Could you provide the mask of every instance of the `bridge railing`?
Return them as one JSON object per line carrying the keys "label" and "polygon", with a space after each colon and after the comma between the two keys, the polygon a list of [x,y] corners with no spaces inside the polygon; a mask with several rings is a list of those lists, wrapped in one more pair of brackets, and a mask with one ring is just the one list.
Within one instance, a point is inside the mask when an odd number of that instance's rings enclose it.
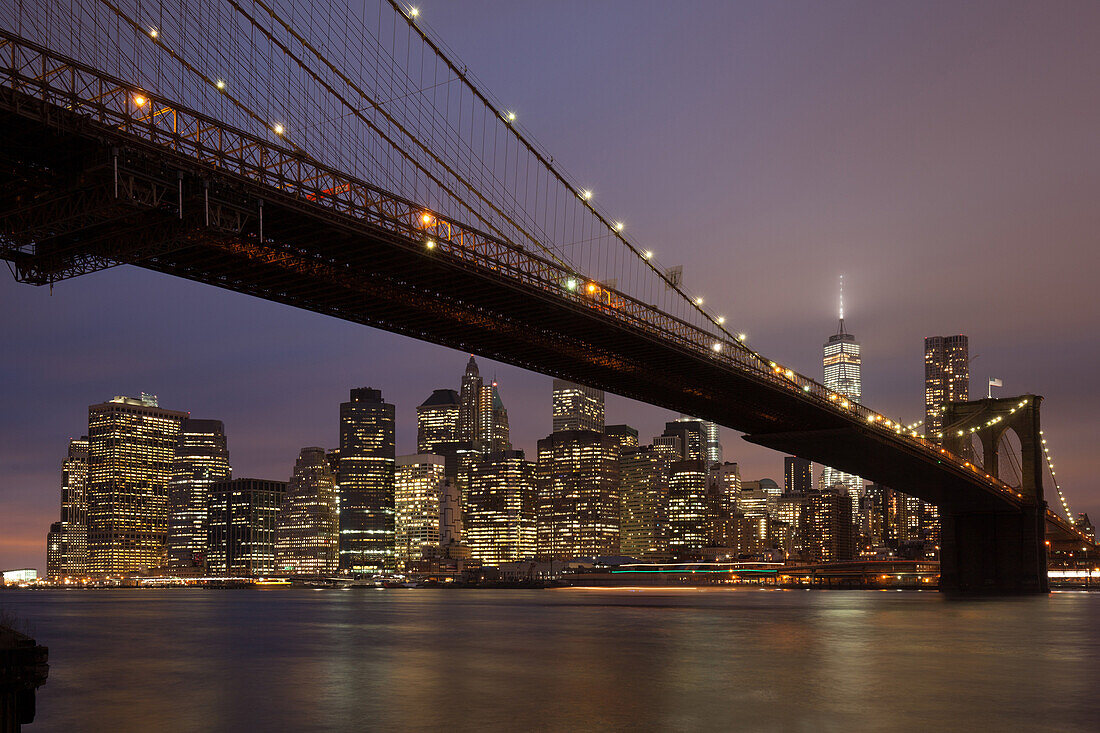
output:
{"label": "bridge railing", "polygon": [[12,91],[86,117],[118,137],[158,147],[269,189],[272,197],[287,198],[303,206],[318,207],[388,231],[403,238],[408,246],[434,257],[449,256],[480,269],[539,290],[623,324],[674,343],[689,351],[831,409],[854,422],[955,468],[959,472],[1006,495],[1023,498],[1018,492],[923,436],[904,431],[903,426],[748,348],[739,340],[716,335],[528,249],[490,235],[315,160],[304,152],[270,142],[57,53],[0,29],[0,80]]}

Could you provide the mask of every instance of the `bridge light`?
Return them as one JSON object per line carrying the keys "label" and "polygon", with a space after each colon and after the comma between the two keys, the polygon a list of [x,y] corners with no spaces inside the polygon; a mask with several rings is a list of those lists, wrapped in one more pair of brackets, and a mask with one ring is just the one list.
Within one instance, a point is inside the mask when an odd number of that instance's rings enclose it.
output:
{"label": "bridge light", "polygon": [[281,123],[277,123],[273,126],[273,130],[276,135],[282,136],[285,132],[285,127]]}
{"label": "bridge light", "polygon": [[218,79],[220,80],[217,80],[215,85],[218,90],[224,90],[226,87],[226,83],[224,80]]}
{"label": "bridge light", "polygon": [[149,31],[149,34],[151,38],[156,39],[159,35],[158,31],[155,27],[151,27]]}
{"label": "bridge light", "polygon": [[712,345],[712,349],[716,352],[720,352],[722,348],[722,344],[720,342],[716,342]]}
{"label": "bridge light", "polygon": [[566,286],[568,290],[573,291],[577,288],[577,281],[571,278],[566,281]]}
{"label": "bridge light", "polygon": [[425,226],[429,226],[434,223],[435,217],[431,214],[427,212],[423,212],[421,216],[421,221]]}
{"label": "bridge light", "polygon": [[743,344],[747,339],[747,334],[745,333],[739,333],[738,336],[738,340],[742,342]]}
{"label": "bridge light", "polygon": [[435,248],[436,244],[434,240],[430,239],[426,240],[426,245],[427,249],[431,250]]}
{"label": "bridge light", "polygon": [[509,122],[514,122],[516,119],[516,115],[513,111],[509,111],[504,115],[504,119]]}
{"label": "bridge light", "polygon": [[695,305],[700,306],[704,303],[703,299],[700,295],[694,299],[694,301]]}
{"label": "bridge light", "polygon": [[588,293],[595,293],[598,288],[596,284],[589,282],[586,288]]}
{"label": "bridge light", "polygon": [[419,16],[420,12],[418,8],[414,6],[410,6],[408,14],[410,18],[416,18]]}
{"label": "bridge light", "polygon": [[133,98],[134,104],[139,108],[144,106],[149,102],[148,98],[140,94],[135,94]]}
{"label": "bridge light", "polygon": [[624,226],[623,222],[615,222],[613,226],[614,230],[617,232],[622,232],[624,228]]}
{"label": "bridge light", "polygon": [[643,254],[643,258],[647,260],[651,259],[653,256],[653,252],[648,250],[646,250]]}
{"label": "bridge light", "polygon": [[810,392],[810,388],[811,389],[809,385],[804,385],[802,389],[803,389],[804,392]]}
{"label": "bridge light", "polygon": [[592,191],[587,189],[581,190],[581,198],[586,201],[590,200],[593,195]]}

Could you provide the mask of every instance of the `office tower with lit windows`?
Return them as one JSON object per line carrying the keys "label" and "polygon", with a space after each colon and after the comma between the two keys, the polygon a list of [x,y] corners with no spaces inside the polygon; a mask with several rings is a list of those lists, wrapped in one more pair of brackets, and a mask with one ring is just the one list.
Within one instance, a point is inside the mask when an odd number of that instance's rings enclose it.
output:
{"label": "office tower with lit windows", "polygon": [[473,356],[471,356],[461,382],[457,423],[456,443],[467,444],[475,452],[483,454],[511,449],[508,415],[500,396],[497,382],[485,384]]}
{"label": "office tower with lit windows", "polygon": [[720,428],[717,423],[696,418],[681,414],[677,421],[699,423],[703,434],[703,451],[705,459],[712,464],[720,464],[723,460],[723,450],[720,438]]}
{"label": "office tower with lit windows", "polygon": [[814,490],[813,479],[813,469],[812,464],[809,460],[788,455],[784,460],[784,494],[806,494]]}
{"label": "office tower with lit windows", "polygon": [[682,419],[666,423],[664,432],[660,438],[678,438],[680,447],[680,460],[688,461],[699,460],[707,461],[707,434],[703,421]]}
{"label": "office tower with lit windows", "polygon": [[48,542],[47,577],[53,578],[84,575],[87,568],[88,552],[87,503],[88,437],[70,440],[67,454],[62,466],[60,521],[52,525]]}
{"label": "office tower with lit windows", "polygon": [[969,400],[969,386],[970,382],[968,337],[964,335],[925,337],[924,343],[925,387],[925,435],[942,442],[944,408],[950,402],[965,401]]}
{"label": "office tower with lit windows", "polygon": [[619,550],[620,512],[618,446],[616,439],[601,432],[580,430],[556,432],[538,442],[538,556],[547,560],[617,554]]}
{"label": "office tower with lit windows", "polygon": [[620,471],[620,553],[641,560],[660,562],[670,560],[667,514],[669,495],[669,457],[652,446],[622,448],[619,461]]}
{"label": "office tower with lit windows", "polygon": [[299,575],[324,575],[336,573],[338,565],[339,522],[336,478],[323,448],[308,447],[302,449],[297,459],[277,516],[275,528],[275,564],[277,572]]}
{"label": "office tower with lit windows", "polygon": [[337,481],[339,488],[340,515],[339,570],[347,572],[372,572],[393,568],[395,561],[395,509],[394,486],[395,456],[395,407],[383,400],[381,391],[368,388],[351,389],[349,401],[340,405],[340,440]]}
{"label": "office tower with lit windows", "polygon": [[421,454],[438,454],[439,449],[443,446],[452,444],[458,441],[458,426],[460,407],[459,393],[451,389],[437,389],[421,404],[417,408],[417,452]]}
{"label": "office tower with lit windows", "polygon": [[[835,403],[841,406],[859,403],[862,399],[861,372],[861,346],[845,328],[843,297],[843,277],[841,280],[838,331],[829,337],[823,348],[824,387],[837,396]],[[852,507],[852,516],[859,516],[859,500],[863,486],[862,478],[828,467],[824,467],[822,489],[839,489],[848,494]]]}
{"label": "office tower with lit windows", "polygon": [[487,565],[495,566],[502,563],[534,558],[537,550],[537,463],[526,460],[523,451],[509,450],[489,454],[472,465],[467,486],[464,513],[465,539],[472,557]]}
{"label": "office tower with lit windows", "polygon": [[207,490],[212,483],[229,479],[231,475],[226,436],[222,421],[187,418],[182,424],[169,491],[168,566],[174,568],[201,567],[204,563],[206,543],[206,530]]}
{"label": "office tower with lit windows", "polygon": [[712,464],[710,468],[712,476],[711,480],[717,485],[719,489],[729,500],[735,504],[742,488],[742,481],[739,470],[739,465],[735,462],[724,462],[720,464]]}
{"label": "office tower with lit windows", "polygon": [[116,397],[109,401],[89,407],[87,502],[88,536],[88,572],[101,575],[139,572],[165,565],[168,523],[168,494],[182,422],[189,417],[188,413],[161,409],[154,395],[143,394],[140,398]]}
{"label": "office tower with lit windows", "polygon": [[274,574],[276,569],[275,533],[278,514],[287,489],[287,482],[248,478],[238,478],[213,483],[208,487],[207,534],[206,546],[208,570],[212,575],[227,577],[254,577]]}
{"label": "office tower with lit windows", "polygon": [[603,432],[605,425],[605,403],[603,391],[564,380],[554,379],[552,388],[553,432],[584,430]]}
{"label": "office tower with lit windows", "polygon": [[622,424],[616,425],[609,425],[605,427],[604,433],[612,437],[618,442],[621,452],[630,448],[635,448],[639,446],[639,435],[638,430],[628,425]]}
{"label": "office tower with lit windows", "polygon": [[409,562],[422,560],[440,545],[440,506],[445,472],[444,457],[430,454],[414,454],[397,456],[395,474],[395,538],[398,568],[405,568]]}
{"label": "office tower with lit windows", "polygon": [[805,506],[808,500],[809,493],[786,493],[777,500],[776,518],[778,523],[788,528],[788,532],[780,546],[788,558],[800,558],[803,548],[803,539],[802,532],[804,527],[802,517]]}
{"label": "office tower with lit windows", "polygon": [[744,552],[755,552],[768,547],[772,519],[778,515],[778,498],[760,485],[762,481],[744,481],[740,492],[736,498],[736,510],[742,518],[743,529],[740,539],[740,549]]}
{"label": "office tower with lit windows", "polygon": [[708,507],[708,462],[703,459],[672,462],[669,467],[667,518],[669,551],[674,558],[682,561],[702,559],[702,548],[710,545],[711,535]]}
{"label": "office tower with lit windows", "polygon": [[479,396],[484,383],[473,355],[471,356],[461,380],[459,396],[460,405],[457,426],[457,440],[473,444],[477,436]]}
{"label": "office tower with lit windows", "polygon": [[809,494],[801,513],[803,553],[808,563],[827,563],[848,561],[855,558],[856,537],[850,498],[846,492],[838,489],[826,489]]}
{"label": "office tower with lit windows", "polygon": [[61,570],[62,558],[62,533],[63,531],[61,522],[55,522],[50,525],[47,536],[46,549],[46,577],[52,580],[63,578],[66,574]]}
{"label": "office tower with lit windows", "polygon": [[490,385],[482,385],[479,390],[477,408],[477,420],[474,447],[479,453],[485,454],[510,450],[511,448],[508,414],[500,395],[497,382],[493,381]]}

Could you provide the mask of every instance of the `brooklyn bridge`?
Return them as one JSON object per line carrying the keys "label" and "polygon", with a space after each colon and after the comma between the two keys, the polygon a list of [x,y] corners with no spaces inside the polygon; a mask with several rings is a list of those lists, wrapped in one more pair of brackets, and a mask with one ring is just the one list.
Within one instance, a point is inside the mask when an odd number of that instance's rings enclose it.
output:
{"label": "brooklyn bridge", "polygon": [[[524,131],[514,113],[502,105],[425,30],[414,7],[381,0],[361,14],[328,3],[302,7],[274,0],[209,0],[155,5],[134,0],[45,0],[31,4],[8,3],[0,14],[0,254],[18,281],[41,286],[123,264],[157,271],[466,351],[719,423],[757,444],[813,460],[934,503],[943,521],[940,589],[957,592],[1045,592],[1048,548],[1090,546],[1092,542],[1047,504],[1039,395],[951,404],[942,435],[930,435],[833,392],[784,363],[750,349],[743,335],[684,284],[677,270],[662,266]],[[1010,429],[1020,438],[1020,477],[1003,481],[998,445]],[[1062,511],[1069,512],[1060,486],[1054,484]]]}

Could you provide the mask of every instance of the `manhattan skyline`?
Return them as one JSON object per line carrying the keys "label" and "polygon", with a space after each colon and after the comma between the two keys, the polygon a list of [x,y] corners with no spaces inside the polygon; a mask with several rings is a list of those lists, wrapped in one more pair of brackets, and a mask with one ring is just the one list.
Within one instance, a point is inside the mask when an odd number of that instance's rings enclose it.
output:
{"label": "manhattan skyline", "polygon": [[[426,5],[425,17],[497,95],[513,101],[528,129],[617,212],[665,263],[685,265],[685,282],[721,309],[755,348],[811,376],[832,320],[835,275],[846,274],[849,318],[864,347],[864,401],[882,412],[914,422],[923,414],[923,337],[962,332],[971,337],[975,396],[988,375],[1005,379],[1001,394],[1044,394],[1044,422],[1073,511],[1097,513],[1100,497],[1089,461],[1099,396],[1084,369],[1096,363],[1100,347],[1086,337],[1098,301],[1088,275],[1098,264],[1094,248],[1098,102],[1095,59],[1085,53],[1088,23],[1068,12],[1053,20],[1026,6],[998,5],[1002,12],[913,8],[859,14],[847,28],[844,13],[830,12],[822,31],[811,10],[697,8],[671,22],[653,6],[570,7],[569,14],[527,9],[523,23],[505,6],[457,10]],[[83,434],[86,406],[120,394],[156,391],[163,406],[225,422],[237,475],[286,480],[302,445],[336,446],[337,406],[351,387],[374,385],[397,407],[398,454],[415,448],[415,408],[436,388],[452,388],[465,354],[135,269],[121,268],[58,285],[53,293],[3,280],[0,297],[6,315],[0,333],[7,348],[0,489],[5,518],[0,565],[41,567],[43,529],[55,518],[66,440]],[[529,454],[550,429],[550,379],[479,358],[484,376],[499,379],[515,444]],[[729,59],[685,42],[689,34],[713,34],[701,16],[724,16],[736,32],[735,54],[763,53],[768,43],[781,41],[792,52],[742,75]],[[666,24],[664,48],[683,49],[682,57],[662,58],[643,89],[627,73],[645,54],[599,34],[614,28],[653,35],[658,19]],[[747,476],[781,477],[783,455],[748,446],[727,429],[722,436],[728,459],[741,463]],[[608,395],[608,422],[633,424],[645,436],[657,435],[671,413]],[[682,138],[678,156],[643,154],[662,135],[699,126],[708,134]],[[474,32],[488,26],[511,43],[479,49]],[[522,79],[548,67],[561,72],[530,90]],[[683,83],[685,66],[712,72]],[[580,48],[576,56],[550,58],[556,47]],[[568,90],[571,111],[553,107]],[[730,143],[709,161],[716,138]],[[940,66],[922,67],[935,49]],[[646,118],[647,104],[667,113]],[[876,71],[862,68],[873,52]]]}

